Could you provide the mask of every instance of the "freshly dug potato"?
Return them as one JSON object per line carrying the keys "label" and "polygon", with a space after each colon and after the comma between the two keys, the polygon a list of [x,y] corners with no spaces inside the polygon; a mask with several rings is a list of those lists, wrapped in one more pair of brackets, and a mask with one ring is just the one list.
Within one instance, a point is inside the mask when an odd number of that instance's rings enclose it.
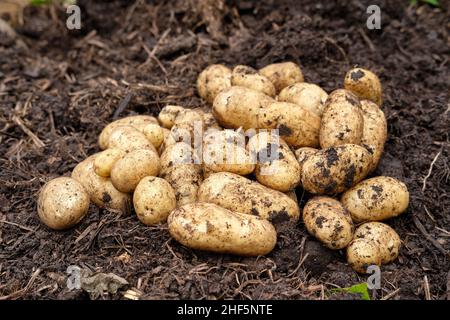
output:
{"label": "freshly dug potato", "polygon": [[79,182],[69,177],[59,177],[48,182],[42,187],[40,191],[37,205],[37,209],[40,220],[46,225],[52,229],[61,230],[69,228],[77,224],[88,212],[90,202],[88,194]]}
{"label": "freshly dug potato", "polygon": [[369,222],[361,225],[356,229],[354,237],[356,239],[360,238],[372,243],[377,246],[380,252],[381,258],[381,263],[384,264],[390,263],[398,257],[399,251],[401,245],[401,241],[399,236],[396,231],[386,224],[378,222]]}
{"label": "freshly dug potato", "polygon": [[146,125],[151,123],[158,124],[158,120],[154,117],[146,115],[137,115],[135,116],[131,116],[127,117],[114,121],[110,123],[104,128],[100,134],[98,139],[99,145],[101,149],[105,149],[109,147],[108,142],[109,144],[109,137],[111,133],[116,127],[121,126],[131,126],[138,130],[142,130]]}
{"label": "freshly dug potato", "polygon": [[158,119],[163,128],[171,129],[175,122],[176,117],[180,114],[184,113],[186,109],[184,107],[172,105],[168,105],[161,109],[161,110],[158,116]]}
{"label": "freshly dug potato", "polygon": [[363,113],[364,123],[363,134],[361,140],[361,145],[365,147],[368,151],[372,153],[372,162],[369,169],[369,173],[373,172],[377,167],[383,152],[385,142],[387,138],[387,122],[383,111],[374,102],[367,100],[362,100],[361,105]]}
{"label": "freshly dug potato", "polygon": [[295,188],[300,182],[300,166],[294,154],[286,143],[278,135],[274,135],[267,131],[263,131],[250,138],[247,147],[250,154],[257,160],[255,171],[257,181],[268,187],[279,191],[286,192]]}
{"label": "freshly dug potato", "polygon": [[175,139],[172,134],[171,130],[170,130],[166,128],[162,128],[164,139],[163,143],[161,145],[158,149],[158,154],[161,155],[166,148],[176,143]]}
{"label": "freshly dug potato", "polygon": [[215,118],[211,111],[206,111],[200,108],[195,108],[197,109],[192,109],[196,112],[201,115],[203,122],[204,128],[207,129],[215,129],[220,130],[222,129]]}
{"label": "freshly dug potato", "polygon": [[297,83],[290,85],[282,90],[278,97],[278,101],[285,102],[293,103],[305,109],[306,109],[320,117],[322,115],[325,103],[327,99],[328,95],[322,88],[314,84],[301,82],[303,83]]}
{"label": "freshly dug potato", "polygon": [[378,247],[372,242],[368,241],[364,239],[354,239],[348,246],[346,251],[347,259],[348,264],[357,272],[363,274],[367,273],[367,268],[371,265],[381,266],[381,255]]}
{"label": "freshly dug potato", "polygon": [[340,146],[323,149],[312,155],[303,163],[302,170],[302,185],[305,190],[314,194],[334,194],[342,192],[353,186],[365,178],[372,160],[370,153],[364,148],[358,145],[350,144],[346,144]]}
{"label": "freshly dug potato", "polygon": [[72,170],[72,178],[81,183],[89,195],[91,202],[101,208],[106,208],[120,211],[127,214],[130,212],[131,204],[131,200],[130,195],[121,192],[114,187],[109,178],[101,177],[95,173],[94,166],[95,159],[98,154],[94,154],[81,162]]}
{"label": "freshly dug potato", "polygon": [[129,193],[133,192],[140,180],[146,176],[158,176],[161,168],[160,160],[157,153],[154,151],[146,149],[138,149],[130,152],[116,162],[113,166],[110,173],[111,181],[116,189],[122,192]]}
{"label": "freshly dug potato", "polygon": [[123,149],[109,148],[97,154],[94,163],[94,169],[95,173],[102,177],[109,177],[112,168],[115,162],[122,158],[127,154]]}
{"label": "freshly dug potato", "polygon": [[212,174],[202,182],[198,190],[198,201],[202,202],[213,203],[230,210],[234,212],[240,212],[246,214],[255,215],[273,222],[280,222],[290,220],[294,221],[298,220],[300,214],[300,210],[297,203],[284,193],[268,188],[258,183],[236,174],[224,172]]}
{"label": "freshly dug potato", "polygon": [[248,66],[238,65],[233,69],[231,77],[231,82],[232,86],[240,86],[248,88],[257,91],[261,92],[271,97],[275,96],[276,92],[275,88],[272,82],[266,77],[258,73],[258,71]]}
{"label": "freshly dug potato", "polygon": [[151,176],[147,176],[140,181],[135,190],[133,196],[133,203],[138,219],[146,225],[151,225],[166,221],[170,212],[176,208],[176,198],[174,190],[168,182],[161,178]]}
{"label": "freshly dug potato", "polygon": [[303,147],[296,150],[295,151],[295,155],[300,165],[302,166],[305,161],[311,156],[318,152],[319,150],[315,148],[307,147]]}
{"label": "freshly dug potato", "polygon": [[290,197],[288,198],[290,198],[297,203],[298,203],[298,199],[296,194],[295,191],[296,190],[292,190],[284,193],[288,196]]}
{"label": "freshly dug potato", "polygon": [[164,134],[162,128],[157,124],[149,124],[144,127],[143,132],[143,133],[146,137],[156,149],[160,147],[164,140]]}
{"label": "freshly dug potato", "polygon": [[381,107],[382,101],[382,88],[381,83],[378,77],[372,72],[366,69],[360,68],[354,68],[347,72],[344,81],[344,85],[345,89],[349,90],[356,94],[360,99],[367,99],[372,101]]}
{"label": "freshly dug potato", "polygon": [[155,148],[142,132],[131,126],[116,126],[111,132],[109,136],[108,144],[108,148],[112,148],[124,150],[127,154],[128,153],[135,150],[144,149],[150,150],[156,152]]}
{"label": "freshly dug potato", "polygon": [[256,128],[273,129],[279,129],[279,134],[286,142],[286,143],[295,148],[303,147],[307,146],[312,147],[317,147],[319,144],[319,134],[321,123],[320,117],[306,109],[298,105],[285,102],[274,102],[269,104],[266,108],[259,110],[258,117],[258,123]]}
{"label": "freshly dug potato", "polygon": [[259,75],[260,74],[266,77],[271,81],[275,88],[277,94],[284,88],[293,84],[303,82],[304,78],[301,70],[299,66],[292,62],[284,62],[282,63],[275,63],[268,65],[263,68],[259,70]]}
{"label": "freshly dug potato", "polygon": [[227,67],[223,65],[219,64],[214,64],[209,66],[204,70],[200,74],[197,80],[197,89],[200,97],[207,101],[208,103],[212,103],[217,95],[221,92],[231,87],[231,77],[232,71]]}
{"label": "freshly dug potato", "polygon": [[340,202],[330,197],[319,196],[311,199],[305,205],[303,213],[303,220],[308,232],[314,236],[326,246],[331,249],[341,249],[346,247],[353,238],[354,232],[354,226],[350,215],[342,205]]}
{"label": "freshly dug potato", "polygon": [[202,136],[204,128],[203,116],[199,113],[193,110],[185,110],[185,112],[178,114],[171,129],[172,135],[176,142],[183,142],[191,145],[195,147],[200,145],[202,141]]}
{"label": "freshly dug potato", "polygon": [[173,238],[182,244],[193,249],[244,256],[256,256],[268,254],[274,247],[276,243],[276,232],[271,223],[258,217],[231,211],[214,204],[206,203],[196,203],[185,205],[175,210],[169,215],[168,222],[168,228],[170,233]]}
{"label": "freshly dug potato", "polygon": [[346,144],[360,144],[363,133],[364,119],[360,101],[354,94],[349,91],[343,89],[339,89],[332,92],[327,99],[322,116],[319,139],[320,139],[320,147],[325,148]]}
{"label": "freshly dug potato", "polygon": [[398,216],[406,210],[409,204],[409,193],[406,185],[402,182],[391,177],[381,176],[368,179],[361,182],[343,194],[341,200],[343,204],[351,214],[355,222],[373,221],[379,221]]}

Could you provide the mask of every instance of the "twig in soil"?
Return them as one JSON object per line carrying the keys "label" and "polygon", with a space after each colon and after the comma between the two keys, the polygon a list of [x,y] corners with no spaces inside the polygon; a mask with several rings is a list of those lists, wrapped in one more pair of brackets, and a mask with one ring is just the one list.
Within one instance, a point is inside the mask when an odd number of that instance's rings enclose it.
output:
{"label": "twig in soil", "polygon": [[375,52],[376,51],[375,47],[373,43],[367,35],[362,28],[358,28],[358,31],[363,39],[367,44],[368,45],[371,52]]}
{"label": "twig in soil", "polygon": [[422,191],[425,191],[426,187],[426,184],[427,180],[431,175],[433,167],[435,163],[440,155],[442,151],[442,148],[436,155],[430,165],[428,172],[423,181]]}
{"label": "twig in soil", "polygon": [[25,295],[32,286],[37,277],[41,272],[41,270],[39,267],[32,275],[29,281],[25,287],[17,291],[5,296],[0,296],[0,300],[12,300],[17,299]]}
{"label": "twig in soil", "polygon": [[331,44],[336,47],[343,57],[346,63],[349,64],[349,61],[344,49],[340,46],[339,45],[334,39],[330,38],[327,36],[325,36],[324,39],[325,41],[330,43]]}
{"label": "twig in soil", "polygon": [[126,109],[133,95],[131,92],[128,92],[124,98],[120,102],[118,107],[114,113],[113,118],[114,120],[118,118],[121,113]]}
{"label": "twig in soil", "polygon": [[415,215],[414,217],[413,215],[413,220],[415,225],[424,236],[429,241],[446,257],[448,257],[449,254],[448,253],[437,240],[436,240],[427,232],[425,228]]}
{"label": "twig in soil", "polygon": [[46,145],[29,129],[28,129],[20,118],[16,116],[13,116],[12,118],[13,122],[21,128],[24,133],[28,135],[33,141],[35,145],[39,148],[42,148]]}
{"label": "twig in soil", "polygon": [[22,225],[12,222],[11,222],[4,220],[0,220],[0,223],[2,223],[15,226],[21,229],[32,232],[34,232],[32,233],[36,232],[36,231],[32,229]]}
{"label": "twig in soil", "polygon": [[424,285],[425,299],[427,300],[431,300],[430,288],[429,285],[428,278],[425,274],[424,279]]}
{"label": "twig in soil", "polygon": [[391,292],[385,296],[380,299],[381,300],[387,300],[395,296],[400,290],[400,288],[397,288],[397,289]]}

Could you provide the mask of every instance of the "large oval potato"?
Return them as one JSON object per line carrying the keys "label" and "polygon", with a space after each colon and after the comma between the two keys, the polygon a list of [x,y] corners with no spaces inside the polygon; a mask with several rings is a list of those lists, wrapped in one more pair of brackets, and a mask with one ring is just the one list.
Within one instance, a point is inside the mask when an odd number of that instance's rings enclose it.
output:
{"label": "large oval potato", "polygon": [[48,182],[41,188],[38,199],[37,205],[37,209],[40,220],[49,227],[56,230],[61,230],[69,228],[77,224],[88,212],[90,202],[88,193],[86,192],[84,188],[77,180],[67,177],[59,177]]}
{"label": "large oval potato", "polygon": [[235,212],[259,216],[275,223],[290,220],[295,221],[299,219],[300,211],[298,204],[285,194],[281,192],[268,188],[258,183],[236,174],[224,172],[212,174],[200,185],[198,191],[198,201],[203,202],[213,203]]}
{"label": "large oval potato", "polygon": [[143,149],[147,149],[156,152],[155,148],[142,132],[135,128],[131,126],[116,126],[111,132],[109,136],[108,144],[108,148],[112,148],[124,150],[126,153],[130,152],[134,150]]}
{"label": "large oval potato", "polygon": [[381,107],[382,101],[382,88],[381,83],[377,75],[370,71],[366,69],[360,68],[354,68],[347,72],[344,81],[344,85],[345,89],[349,90],[356,94],[360,99],[367,99],[372,101]]}
{"label": "large oval potato", "polygon": [[299,66],[292,62],[284,62],[282,63],[275,63],[268,65],[263,68],[259,70],[259,73],[269,79],[273,84],[275,88],[277,93],[286,87],[296,83],[304,82],[304,78],[301,70]]}
{"label": "large oval potato", "polygon": [[351,214],[355,222],[374,221],[379,221],[398,216],[406,210],[409,204],[409,193],[406,185],[402,182],[391,177],[379,176],[362,181],[344,193],[341,198],[343,204]]}
{"label": "large oval potato", "polygon": [[172,237],[185,246],[195,249],[209,251],[219,253],[225,253],[246,256],[256,256],[268,254],[274,247],[276,243],[276,232],[271,223],[258,217],[230,211],[217,205],[208,203],[196,203],[185,205],[175,210],[169,215],[168,222],[168,228]]}
{"label": "large oval potato", "polygon": [[380,266],[381,264],[381,255],[379,249],[373,242],[362,239],[354,239],[348,246],[346,251],[347,261],[352,268],[359,273],[363,274],[367,273],[368,267],[373,265]]}
{"label": "large oval potato", "polygon": [[314,236],[326,246],[331,249],[341,249],[346,247],[353,238],[354,232],[354,226],[350,215],[338,200],[328,197],[319,196],[311,199],[305,205],[303,212],[303,221],[308,232]]}
{"label": "large oval potato", "polygon": [[278,97],[278,101],[285,102],[293,103],[315,114],[320,117],[322,115],[325,103],[327,99],[328,95],[322,88],[317,85],[309,83],[302,83],[293,84],[283,89],[280,93]]}
{"label": "large oval potato", "polygon": [[213,103],[215,98],[221,91],[225,90],[231,86],[231,77],[232,71],[227,67],[223,65],[219,64],[214,64],[209,66],[201,72],[197,80],[197,89],[200,96],[209,103]]}
{"label": "large oval potato", "polygon": [[258,73],[258,71],[248,66],[238,65],[233,69],[231,77],[231,82],[232,86],[240,86],[248,88],[257,91],[261,92],[271,97],[275,96],[276,92],[275,88],[273,84],[269,79],[262,75]]}
{"label": "large oval potato", "polygon": [[176,117],[180,114],[184,113],[186,110],[185,108],[181,106],[171,105],[166,105],[166,106],[162,108],[158,116],[159,121],[162,126],[163,127],[167,129],[171,129],[175,122]]}
{"label": "large oval potato", "polygon": [[368,172],[368,169],[372,161],[370,153],[364,148],[360,146],[352,144],[345,144],[345,145],[323,149],[312,155],[303,163],[302,170],[302,185],[305,190],[314,194],[334,194],[342,192],[348,189],[364,179]]}
{"label": "large oval potato", "polygon": [[115,162],[124,157],[127,153],[123,150],[114,148],[109,148],[97,154],[94,163],[94,169],[96,173],[100,176],[105,177],[109,177],[112,168]]}

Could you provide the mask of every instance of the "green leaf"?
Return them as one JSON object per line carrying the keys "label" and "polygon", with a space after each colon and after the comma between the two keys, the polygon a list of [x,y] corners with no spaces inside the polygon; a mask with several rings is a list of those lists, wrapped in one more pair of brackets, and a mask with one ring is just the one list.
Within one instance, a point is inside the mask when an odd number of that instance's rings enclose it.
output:
{"label": "green leaf", "polygon": [[362,282],[364,283],[357,284],[347,288],[337,288],[330,291],[335,292],[341,292],[356,293],[360,294],[362,299],[365,300],[370,300],[370,296],[368,290],[367,284],[366,282]]}
{"label": "green leaf", "polygon": [[42,5],[49,4],[53,1],[51,0],[31,0],[30,3],[31,5],[38,6]]}

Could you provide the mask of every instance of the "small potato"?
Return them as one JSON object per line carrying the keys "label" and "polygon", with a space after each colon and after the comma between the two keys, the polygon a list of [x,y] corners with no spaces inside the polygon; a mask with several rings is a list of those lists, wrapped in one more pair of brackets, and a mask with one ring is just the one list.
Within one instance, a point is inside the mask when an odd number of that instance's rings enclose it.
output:
{"label": "small potato", "polygon": [[128,153],[135,150],[144,149],[150,150],[156,152],[155,148],[142,132],[131,126],[116,126],[111,132],[109,136],[108,148],[112,148],[124,150],[127,154]]}
{"label": "small potato", "polygon": [[258,71],[260,74],[268,78],[273,84],[275,88],[277,93],[286,87],[296,83],[304,82],[304,78],[301,70],[299,66],[292,62],[285,62],[281,63],[276,63],[268,65]]}
{"label": "small potato", "polygon": [[311,199],[305,205],[303,213],[303,221],[308,232],[314,236],[326,246],[331,249],[341,249],[346,247],[353,238],[354,230],[354,226],[350,215],[338,200],[328,197],[319,196]]}
{"label": "small potato", "polygon": [[300,210],[297,203],[284,193],[268,188],[258,183],[241,176],[232,173],[224,172],[212,174],[200,185],[198,191],[198,201],[203,202],[214,203],[229,210],[262,217],[275,223],[289,220],[293,221],[297,221],[300,214]]}
{"label": "small potato", "polygon": [[146,225],[151,225],[166,221],[170,212],[176,208],[176,198],[175,193],[170,184],[166,180],[157,177],[147,176],[141,180],[134,191],[133,200],[135,211],[139,220]]}
{"label": "small potato", "polygon": [[276,92],[275,88],[272,82],[266,77],[258,73],[258,71],[248,66],[238,65],[233,69],[231,77],[231,82],[232,86],[240,86],[248,88],[257,91],[261,92],[271,97],[275,96]]}
{"label": "small potato", "polygon": [[347,72],[344,81],[344,88],[351,91],[355,94],[361,99],[367,99],[372,101],[381,107],[382,101],[382,88],[381,83],[378,77],[372,72],[366,69],[360,68],[354,68]]}
{"label": "small potato", "polygon": [[341,200],[343,204],[351,214],[355,222],[376,221],[380,221],[395,217],[401,214],[408,208],[409,202],[409,193],[406,185],[402,182],[391,177],[381,176],[368,179],[361,182],[343,194]]}
{"label": "small potato", "polygon": [[345,144],[345,145],[323,149],[312,155],[303,163],[301,179],[303,188],[307,191],[314,194],[336,194],[345,191],[365,178],[372,160],[370,153],[364,148],[360,146],[352,144]]}
{"label": "small potato", "polygon": [[158,149],[158,154],[161,155],[167,147],[176,143],[175,139],[172,134],[171,130],[164,128],[162,128],[163,136],[164,136],[164,140],[160,147]]}
{"label": "small potato", "polygon": [[158,176],[161,168],[160,160],[156,152],[148,149],[138,149],[130,152],[121,159],[116,162],[113,166],[110,173],[111,181],[116,189],[125,193],[130,193],[134,191],[140,180],[146,176]]}
{"label": "small potato", "polygon": [[363,239],[374,244],[379,249],[381,257],[381,263],[384,264],[390,263],[398,257],[399,251],[401,245],[401,241],[399,236],[396,231],[386,224],[378,222],[369,222],[361,225],[356,229],[354,237],[356,239]]}
{"label": "small potato", "polygon": [[102,131],[99,136],[98,142],[101,149],[105,149],[109,147],[108,142],[109,144],[109,137],[111,133],[116,127],[121,126],[131,126],[138,130],[142,129],[146,125],[150,123],[158,124],[158,120],[154,117],[145,115],[138,115],[134,116],[130,116],[112,122],[107,125]]}
{"label": "small potato", "polygon": [[158,119],[163,128],[171,129],[175,122],[175,118],[180,114],[184,113],[186,109],[184,107],[172,105],[167,105],[161,110],[158,116]]}
{"label": "small potato", "polygon": [[183,142],[195,147],[201,145],[202,136],[204,128],[203,116],[199,113],[193,110],[185,110],[185,112],[178,114],[171,129],[172,136],[173,136],[176,142]]}
{"label": "small potato", "polygon": [[364,119],[360,101],[354,94],[349,91],[343,89],[339,89],[332,92],[326,101],[324,111],[323,111],[319,138],[321,147],[324,148],[346,144],[360,144],[363,133]]}
{"label": "small potato", "polygon": [[322,88],[314,84],[308,83],[295,83],[283,89],[280,93],[278,97],[278,101],[283,102],[287,102],[296,104],[301,107],[315,114],[320,117],[322,115],[325,103],[327,99],[328,95]]}
{"label": "small potato", "polygon": [[381,255],[378,247],[372,242],[368,241],[364,239],[354,239],[348,246],[346,251],[347,261],[350,266],[357,272],[363,274],[367,273],[367,268],[372,265],[381,266]]}
{"label": "small potato", "polygon": [[206,203],[194,203],[185,205],[175,210],[169,215],[168,222],[168,228],[170,233],[173,238],[182,244],[193,249],[244,256],[254,256],[265,255],[272,251],[276,243],[276,232],[271,223],[258,217],[231,211],[214,204]]}
{"label": "small potato", "polygon": [[197,80],[197,89],[200,96],[202,98],[211,104],[219,93],[231,87],[231,77],[232,71],[227,67],[223,65],[219,64],[214,64],[209,66],[201,72]]}
{"label": "small potato", "polygon": [[41,188],[38,200],[37,209],[40,220],[50,228],[52,229],[59,230],[67,229],[77,224],[88,212],[90,202],[88,194],[79,182],[69,177],[59,177],[48,182]]}
{"label": "small potato", "polygon": [[164,140],[164,134],[162,128],[157,124],[149,124],[144,127],[143,132],[143,133],[146,137],[156,149],[160,147]]}
{"label": "small potato", "polygon": [[94,167],[95,173],[102,177],[109,177],[112,168],[115,162],[122,158],[126,155],[126,152],[120,149],[111,148],[103,151],[97,154],[94,163]]}
{"label": "small potato", "polygon": [[206,111],[202,109],[198,108],[195,108],[194,111],[201,115],[205,129],[215,129],[220,130],[222,129],[215,118],[211,111]]}

